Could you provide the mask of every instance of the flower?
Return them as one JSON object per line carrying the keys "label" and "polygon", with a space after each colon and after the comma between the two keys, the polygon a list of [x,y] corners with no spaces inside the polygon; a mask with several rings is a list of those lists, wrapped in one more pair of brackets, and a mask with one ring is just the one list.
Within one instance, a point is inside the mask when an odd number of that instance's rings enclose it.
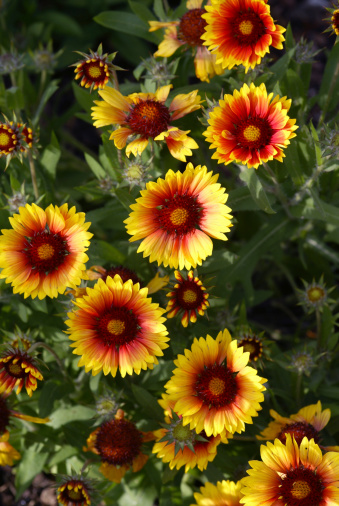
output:
{"label": "flower", "polygon": [[227,444],[227,440],[225,431],[220,435],[207,437],[204,431],[199,433],[182,424],[182,418],[173,411],[172,412],[175,402],[170,400],[169,395],[163,394],[162,398],[159,402],[165,411],[165,420],[167,424],[164,428],[154,431],[156,442],[152,451],[164,462],[169,464],[170,469],[179,469],[185,465],[185,473],[197,466],[202,471],[207,468],[208,463],[213,461],[217,453],[217,448],[221,441]]}
{"label": "flower", "polygon": [[239,91],[235,90],[232,95],[225,95],[223,100],[218,101],[220,106],[215,108],[210,112],[209,125],[207,129],[203,134],[211,144],[210,149],[216,148],[216,152],[212,155],[212,159],[217,159],[219,163],[228,164],[235,161],[256,169],[261,163],[276,159],[281,161],[284,156],[282,149],[290,143],[289,139],[296,137],[294,131],[298,128],[295,124],[296,119],[290,119],[287,114],[292,102],[284,97],[280,99],[278,94],[272,101],[273,93],[268,96],[264,82],[257,88],[252,82],[249,88],[246,83]]}
{"label": "flower", "polygon": [[271,45],[277,49],[283,49],[283,45],[285,28],[275,24],[270,14],[270,8],[266,0],[212,0],[212,5],[205,6],[207,13],[202,15],[206,22],[205,32],[201,37],[211,53],[216,55],[216,64],[221,64],[223,69],[230,69],[241,64],[245,67],[247,72],[249,68],[254,68],[269,51]]}
{"label": "flower", "polygon": [[96,52],[93,52],[90,48],[90,54],[75,51],[83,57],[83,59],[74,64],[70,65],[76,67],[74,71],[76,73],[75,80],[81,79],[80,85],[90,89],[90,91],[98,89],[103,89],[109,81],[114,81],[114,74],[115,70],[124,70],[112,63],[117,53],[116,52],[109,55],[106,53],[102,55],[102,45],[100,44]]}
{"label": "flower", "polygon": [[132,135],[139,136],[127,144],[126,152],[127,158],[132,153],[141,155],[147,146],[150,138],[159,141],[165,140],[172,156],[182,161],[186,161],[186,156],[192,155],[191,149],[199,148],[197,143],[186,134],[191,131],[183,131],[172,125],[172,121],[180,118],[193,111],[201,108],[201,100],[197,89],[187,94],[181,94],[176,96],[168,107],[164,104],[173,85],[167,85],[157,89],[155,93],[134,93],[125,97],[115,89],[107,87],[98,93],[105,101],[95,101],[96,106],[92,108],[92,116],[94,120],[94,126],[98,128],[106,125],[117,124],[121,127],[113,131],[110,138],[114,140],[115,146],[119,149],[123,149],[126,145],[128,137]]}
{"label": "flower", "polygon": [[318,443],[320,439],[319,433],[329,422],[331,415],[330,409],[326,409],[322,412],[322,406],[320,400],[316,404],[307,406],[299,410],[298,413],[290,415],[290,417],[284,417],[280,415],[274,410],[270,410],[270,415],[275,419],[261,432],[261,436],[256,436],[260,440],[273,440],[277,438],[284,443],[288,434],[292,435],[299,446],[305,436],[309,439],[313,439],[315,443]]}
{"label": "flower", "polygon": [[65,322],[69,328],[67,332],[74,348],[73,353],[81,356],[78,366],[85,366],[85,372],[92,370],[93,377],[102,370],[105,375],[111,373],[115,378],[118,368],[123,378],[126,374],[140,374],[141,369],[153,368],[158,362],[156,357],[163,355],[163,349],[167,348],[168,334],[163,323],[166,319],[161,315],[165,312],[147,296],[147,288],[140,289],[139,283],[134,284],[130,279],[124,283],[119,275],[115,275],[112,279],[109,275],[105,282],[100,278],[93,288],[87,288],[87,295],[78,299],[73,303],[79,308],[67,314],[71,318]]}
{"label": "flower", "polygon": [[224,330],[214,339],[209,335],[205,338],[195,339],[190,350],[185,349],[185,355],[179,355],[174,362],[177,368],[173,371],[173,375],[165,386],[170,399],[175,401],[174,410],[182,417],[184,425],[190,424],[190,428],[200,432],[204,430],[207,436],[222,434],[224,429],[231,433],[242,432],[245,428],[245,423],[252,423],[252,417],[256,416],[261,408],[260,403],[265,399],[262,392],[267,389],[262,385],[266,380],[258,376],[256,370],[247,366],[250,355],[237,346],[237,341],[232,339],[228,331]]}
{"label": "flower", "polygon": [[75,206],[68,210],[68,203],[60,207],[51,205],[44,210],[35,204],[25,206],[20,208],[19,213],[8,219],[14,230],[4,229],[0,238],[0,266],[3,270],[0,275],[0,279],[6,279],[6,283],[12,283],[14,293],[23,293],[25,298],[29,297],[42,299],[47,296],[54,298],[63,293],[67,287],[75,288],[84,277],[85,263],[88,259],[85,252],[88,248],[92,234],[87,231],[91,223],[85,223],[85,213],[76,213]]}
{"label": "flower", "polygon": [[91,494],[92,490],[88,480],[81,477],[72,477],[66,476],[60,485],[57,490],[57,498],[58,502],[64,506],[90,506],[91,502]]}
{"label": "flower", "polygon": [[331,7],[325,7],[326,10],[330,13],[329,17],[324,19],[329,23],[330,26],[323,32],[330,32],[338,37],[339,33],[339,5]]}
{"label": "flower", "polygon": [[239,501],[247,506],[257,506],[258,504],[268,506],[278,505],[291,506],[326,506],[338,504],[339,500],[339,455],[334,452],[328,452],[323,456],[319,447],[315,442],[304,437],[300,445],[288,435],[284,444],[277,438],[272,445],[269,441],[266,446],[261,445],[261,455],[262,461],[250,461],[251,469],[246,472],[250,475],[241,480],[244,487],[240,490],[245,496]]}
{"label": "flower", "polygon": [[[5,465],[13,466],[13,461],[16,460],[20,459],[21,457],[20,453],[8,443],[9,435],[9,434],[8,430],[5,434],[1,435],[0,436],[0,466],[7,466]],[[1,400],[0,398],[0,402],[1,404]]]}
{"label": "flower", "polygon": [[19,127],[18,124],[8,121],[6,117],[4,122],[0,122],[0,157],[6,156],[6,169],[14,155],[21,159],[21,152],[23,151],[24,143],[23,145],[24,139]]}
{"label": "flower", "polygon": [[244,352],[250,352],[249,362],[256,362],[262,357],[263,351],[263,345],[262,340],[250,329],[245,326],[236,333],[239,334],[236,338],[238,342],[238,347],[243,347]]}
{"label": "flower", "polygon": [[22,60],[24,59],[24,54],[19,55],[14,48],[11,48],[10,52],[4,52],[2,49],[0,56],[0,75],[10,74],[19,70],[25,66]]}
{"label": "flower", "polygon": [[306,376],[310,376],[312,370],[316,365],[314,358],[307,350],[303,350],[292,354],[289,361],[288,369],[292,369],[300,375],[305,374]]}
{"label": "flower", "polygon": [[63,50],[62,49],[55,53],[53,51],[53,45],[52,40],[49,40],[45,48],[40,42],[39,48],[34,51],[29,51],[31,58],[32,58],[33,68],[36,72],[45,72],[52,73],[58,62],[58,57],[62,54]]}
{"label": "flower", "polygon": [[41,418],[25,415],[16,411],[11,410],[7,405],[6,397],[4,395],[0,395],[0,436],[7,433],[7,426],[9,425],[11,417],[13,416],[20,419],[27,421],[36,423],[40,423],[40,424],[49,422],[51,420],[48,418]]}
{"label": "flower", "polygon": [[326,284],[324,283],[323,274],[317,282],[313,279],[312,283],[308,283],[304,280],[302,280],[304,286],[304,290],[298,290],[301,299],[299,304],[303,305],[311,312],[314,310],[322,311],[324,306],[331,302],[335,302],[334,300],[329,298],[328,295],[333,291],[335,287],[332,287],[326,290]]}
{"label": "flower", "polygon": [[202,316],[209,305],[208,299],[209,295],[206,290],[202,282],[198,277],[194,277],[193,271],[189,271],[187,275],[187,279],[183,278],[179,271],[175,271],[174,274],[178,282],[178,283],[174,285],[174,290],[168,293],[167,296],[171,298],[165,310],[168,311],[167,318],[173,318],[179,311],[183,311],[181,322],[184,327],[187,327],[190,320],[193,323],[197,321],[197,314]]}
{"label": "flower", "polygon": [[141,191],[141,197],[137,199],[137,203],[130,206],[133,211],[125,222],[128,235],[132,235],[131,242],[143,239],[137,251],[142,252],[144,257],[150,256],[150,263],[156,260],[159,264],[180,270],[195,267],[212,254],[213,244],[210,237],[227,241],[225,234],[232,226],[230,220],[232,216],[228,213],[232,210],[225,205],[228,195],[222,187],[217,183],[218,175],[214,175],[204,166],[193,167],[190,162],[183,173],[169,170],[163,179],[159,178],[156,182],[148,182],[145,190]]}
{"label": "flower", "polygon": [[124,418],[124,412],[119,409],[114,418],[104,423],[92,432],[87,440],[87,448],[84,448],[85,451],[91,451],[100,456],[102,463],[99,470],[108,480],[119,483],[129,469],[132,468],[134,473],[138,471],[147,463],[148,456],[142,453],[142,443],[154,439],[153,433],[145,433],[137,429],[134,423]]}
{"label": "flower", "polygon": [[194,493],[196,504],[190,506],[241,506],[239,501],[242,496],[241,492],[240,492],[242,485],[241,481],[235,482],[227,480],[218,481],[216,485],[206,482],[204,486],[200,488],[200,493]]}
{"label": "flower", "polygon": [[37,367],[34,359],[27,353],[17,348],[9,348],[0,355],[0,393],[10,394],[16,387],[17,389],[16,393],[19,394],[24,385],[30,398],[33,392],[37,387],[37,380],[43,380],[43,377]]}
{"label": "flower", "polygon": [[194,58],[195,72],[198,79],[209,82],[215,75],[219,75],[223,73],[223,69],[221,65],[216,63],[216,57],[209,52],[207,48],[203,46],[203,41],[201,37],[204,33],[206,22],[202,16],[206,13],[206,9],[202,7],[203,0],[188,0],[186,3],[187,11],[179,20],[166,22],[149,21],[150,27],[150,32],[155,31],[161,28],[166,28],[164,39],[160,44],[158,49],[154,54],[155,57],[168,57],[173,55],[176,50],[182,46],[186,50],[193,49],[195,56]]}

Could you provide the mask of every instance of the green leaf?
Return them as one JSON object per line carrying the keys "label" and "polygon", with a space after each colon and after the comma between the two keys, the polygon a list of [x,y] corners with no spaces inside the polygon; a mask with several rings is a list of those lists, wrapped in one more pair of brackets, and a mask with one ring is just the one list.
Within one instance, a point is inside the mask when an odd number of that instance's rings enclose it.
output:
{"label": "green leaf", "polygon": [[94,174],[99,180],[104,178],[106,177],[106,173],[104,169],[92,156],[87,153],[84,154],[87,163]]}
{"label": "green leaf", "polygon": [[264,211],[269,214],[275,214],[275,212],[272,208],[270,204],[269,200],[259,179],[257,176],[254,168],[246,169],[241,172],[239,176],[242,181],[246,183],[247,187],[248,187],[252,197],[257,206]]}
{"label": "green leaf", "polygon": [[80,106],[87,112],[89,113],[91,112],[91,108],[95,105],[94,102],[94,98],[89,92],[87,89],[85,89],[74,82],[72,82],[72,86],[75,97]]}
{"label": "green leaf", "polygon": [[132,193],[126,190],[120,189],[115,189],[115,194],[118,199],[125,208],[130,212],[131,212],[130,205],[134,204],[135,202],[135,198]]}
{"label": "green leaf", "polygon": [[319,238],[315,237],[307,237],[306,240],[306,244],[314,250],[321,254],[323,257],[337,265],[339,264],[339,254],[320,240]]}
{"label": "green leaf", "polygon": [[[318,196],[315,204],[314,198],[309,198],[304,202],[294,207],[289,208],[292,215],[298,218],[303,218],[311,220],[321,220],[339,227],[339,217],[338,208],[321,200]],[[313,191],[313,196],[316,195]]]}
{"label": "green leaf", "polygon": [[118,250],[113,246],[102,240],[94,240],[91,244],[90,250],[92,255],[102,259],[103,262],[109,262],[115,264],[120,264],[124,263],[126,256]]}
{"label": "green leaf", "polygon": [[247,186],[242,186],[244,187],[237,188],[233,190],[230,190],[229,194],[229,198],[227,203],[233,211],[257,210],[257,205],[255,204]]}
{"label": "green leaf", "polygon": [[55,400],[61,399],[67,394],[71,392],[73,389],[72,385],[54,380],[49,380],[44,383],[40,392],[39,403],[39,417],[43,418],[49,416],[53,410]]}
{"label": "green leaf", "polygon": [[284,166],[287,170],[293,181],[295,185],[300,186],[304,183],[305,177],[298,150],[298,145],[296,141],[292,139],[291,143],[284,152],[285,156],[284,161]]}
{"label": "green leaf", "polygon": [[53,427],[54,429],[58,429],[64,425],[65,425],[76,420],[89,420],[95,416],[95,410],[89,408],[81,405],[72,405],[74,406],[63,407],[56,410],[50,417],[50,422],[46,425]]}
{"label": "green leaf", "polygon": [[49,9],[37,15],[37,17],[45,23],[49,23],[54,26],[54,31],[60,34],[69,35],[82,38],[82,29],[79,23],[75,20],[74,16],[71,16],[58,11]]}
{"label": "green leaf", "polygon": [[328,342],[330,338],[333,333],[334,328],[333,325],[333,316],[329,307],[324,305],[321,317],[321,323],[320,342],[322,349],[327,349]]}
{"label": "green leaf", "polygon": [[156,398],[145,389],[132,383],[132,391],[136,401],[143,410],[147,413],[149,417],[154,419],[163,421],[164,416],[163,411],[156,399]]}
{"label": "green leaf", "polygon": [[126,12],[114,11],[104,11],[94,17],[94,21],[101,25],[116,31],[133,35],[152,42],[157,43],[158,39],[154,34],[149,32],[147,24],[140,20],[135,14],[131,14]]}
{"label": "green leaf", "polygon": [[160,20],[161,21],[166,21],[167,17],[166,13],[163,6],[163,0],[155,0],[154,3],[153,9],[156,15]]}
{"label": "green leaf", "polygon": [[47,88],[45,90],[42,96],[34,117],[32,121],[33,126],[35,127],[38,125],[40,117],[46,104],[51,97],[57,90],[59,86],[58,85],[59,80],[52,80],[49,84]]}
{"label": "green leaf", "polygon": [[314,146],[316,161],[319,167],[323,162],[322,154],[320,146],[318,133],[315,128],[311,120],[310,124],[310,128],[312,136],[314,142]]}
{"label": "green leaf", "polygon": [[140,2],[129,0],[128,2],[131,9],[138,17],[148,25],[148,21],[156,19],[152,12],[144,5]]}
{"label": "green leaf", "polygon": [[295,48],[293,48],[288,51],[275,63],[270,67],[270,72],[274,73],[273,74],[268,80],[270,87],[272,87],[279,81],[283,78],[286,73],[290,63],[290,61],[294,54],[295,50]]}
{"label": "green leaf", "polygon": [[47,145],[42,154],[40,161],[41,164],[49,175],[55,180],[57,165],[61,156],[61,152],[60,147],[58,141],[54,132],[52,132],[51,139],[51,144]]}
{"label": "green leaf", "polygon": [[48,454],[40,451],[40,444],[34,444],[23,452],[21,462],[20,460],[19,464],[16,469],[16,479],[15,477],[16,495],[17,499],[21,496],[24,491],[29,487],[33,480],[36,475],[40,473],[43,469],[48,457]]}
{"label": "green leaf", "polygon": [[[319,96],[319,104],[321,108],[326,108],[326,112],[331,110],[335,108],[338,102],[339,98],[339,81],[338,77],[339,61],[339,44],[334,44],[326,64],[320,89]],[[337,78],[335,81],[335,75]]]}

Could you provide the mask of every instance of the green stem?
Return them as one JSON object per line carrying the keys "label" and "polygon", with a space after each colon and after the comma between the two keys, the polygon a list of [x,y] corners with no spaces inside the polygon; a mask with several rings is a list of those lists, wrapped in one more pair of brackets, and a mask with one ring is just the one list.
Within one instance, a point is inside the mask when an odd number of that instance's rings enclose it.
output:
{"label": "green stem", "polygon": [[80,471],[80,475],[82,475],[85,470],[88,466],[90,464],[94,462],[94,460],[92,459],[87,459],[83,465]]}
{"label": "green stem", "polygon": [[299,372],[297,376],[296,389],[296,400],[297,406],[299,409],[300,405],[301,397],[302,377],[302,374],[300,373]]}
{"label": "green stem", "polygon": [[33,352],[37,349],[39,348],[43,348],[45,349],[53,355],[60,369],[65,376],[66,374],[64,367],[64,366],[59,357],[53,349],[45,343],[43,342],[36,342],[28,349],[27,353],[29,354]]}
{"label": "green stem", "polygon": [[264,166],[266,170],[270,176],[274,185],[274,192],[282,205],[287,215],[290,219],[294,219],[294,218],[290,212],[289,208],[289,204],[288,200],[285,195],[282,191],[280,187],[279,183],[276,178],[275,175],[267,163],[263,163]]}
{"label": "green stem", "polygon": [[11,84],[12,82],[12,87],[17,87],[16,79],[15,74],[16,73],[12,72],[10,74]]}
{"label": "green stem", "polygon": [[34,194],[36,201],[39,197],[39,193],[37,183],[35,167],[33,158],[32,154],[30,150],[28,150],[28,158],[31,176],[33,187]]}
{"label": "green stem", "polygon": [[328,107],[329,107],[330,101],[332,98],[333,93],[339,73],[339,62],[338,62],[334,73],[332,77],[332,78],[329,90],[327,94],[327,98],[324,106],[319,120],[318,127],[324,122]]}
{"label": "green stem", "polygon": [[317,337],[317,351],[319,352],[321,348],[321,314],[319,308],[317,307],[315,311],[316,315],[316,321],[317,331],[316,329]]}

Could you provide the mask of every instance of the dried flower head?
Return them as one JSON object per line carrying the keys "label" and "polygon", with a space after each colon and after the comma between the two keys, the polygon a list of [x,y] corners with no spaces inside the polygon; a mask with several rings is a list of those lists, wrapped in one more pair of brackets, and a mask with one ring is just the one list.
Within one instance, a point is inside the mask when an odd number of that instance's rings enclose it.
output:
{"label": "dried flower head", "polygon": [[141,188],[145,188],[146,182],[151,179],[151,175],[147,173],[148,167],[144,164],[135,160],[128,163],[128,164],[123,171],[122,176],[125,181],[129,184],[131,189],[136,186]]}
{"label": "dried flower head", "polygon": [[310,376],[312,370],[316,365],[314,357],[308,351],[304,350],[305,351],[299,351],[292,354],[290,364],[287,368],[294,370],[298,374],[303,374],[307,376]]}
{"label": "dried flower head", "polygon": [[96,404],[96,411],[98,415],[104,417],[104,418],[108,417],[110,418],[115,416],[121,404],[117,402],[117,398],[113,395],[112,394],[108,394],[102,396],[97,399]]}
{"label": "dried flower head", "polygon": [[314,60],[316,55],[320,53],[322,49],[315,51],[314,50],[314,43],[312,42],[308,42],[302,35],[296,46],[294,57],[296,61],[298,64],[307,63],[312,63]]}
{"label": "dried flower head", "polygon": [[23,62],[24,55],[19,55],[15,49],[13,48],[8,52],[2,48],[0,56],[0,75],[5,75],[19,70],[25,66]]}
{"label": "dried flower head", "polygon": [[152,56],[147,59],[142,59],[142,63],[139,65],[135,71],[136,78],[139,78],[140,75],[142,79],[147,79],[155,83],[158,87],[171,83],[169,82],[177,76],[174,74],[178,61],[173,61],[170,63],[167,62],[167,58],[164,58],[160,61]]}
{"label": "dried flower head", "polygon": [[64,50],[60,50],[56,53],[53,52],[53,47],[51,39],[45,48],[41,43],[38,49],[34,51],[30,51],[30,55],[33,61],[33,67],[36,72],[45,72],[52,73],[57,64],[58,58]]}
{"label": "dried flower head", "polygon": [[325,305],[333,301],[328,298],[328,294],[333,291],[335,287],[331,287],[330,289],[326,289],[326,285],[323,280],[323,274],[317,282],[313,279],[312,283],[307,283],[304,279],[302,281],[304,285],[304,290],[297,290],[300,296],[300,300],[299,304],[302,305],[311,312],[317,309],[321,311]]}
{"label": "dried flower head", "polygon": [[18,213],[20,207],[24,207],[26,204],[28,200],[29,196],[25,194],[25,192],[24,183],[23,183],[19,191],[13,191],[13,195],[11,196],[5,195],[7,202],[9,211],[11,214]]}

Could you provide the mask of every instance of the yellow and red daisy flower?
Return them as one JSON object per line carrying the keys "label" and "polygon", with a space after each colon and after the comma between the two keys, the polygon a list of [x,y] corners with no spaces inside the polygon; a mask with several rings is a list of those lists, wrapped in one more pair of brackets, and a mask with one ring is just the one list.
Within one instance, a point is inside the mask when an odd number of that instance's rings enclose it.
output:
{"label": "yellow and red daisy flower", "polygon": [[6,279],[6,283],[12,283],[14,293],[23,293],[25,298],[29,297],[42,299],[48,296],[52,298],[64,293],[67,287],[74,288],[81,283],[85,276],[85,262],[89,259],[85,253],[88,248],[92,234],[87,231],[91,223],[85,223],[85,213],[76,213],[75,206],[68,210],[68,203],[60,207],[51,205],[44,210],[35,204],[20,207],[19,212],[9,219],[14,230],[4,229],[0,238],[0,266],[3,270],[0,275],[0,279]]}
{"label": "yellow and red daisy flower", "polygon": [[284,444],[277,438],[272,445],[269,441],[266,446],[261,445],[261,455],[262,461],[250,461],[251,469],[246,472],[250,475],[242,479],[243,487],[241,491],[244,496],[239,501],[246,506],[255,506],[259,505],[272,506],[336,506],[339,502],[339,454],[332,452],[328,452],[323,456],[319,447],[313,439],[309,440],[305,437],[299,446],[289,433]]}
{"label": "yellow and red daisy flower", "polygon": [[257,375],[257,370],[247,366],[250,355],[237,346],[237,341],[232,339],[228,331],[224,330],[214,339],[209,335],[205,338],[195,339],[190,350],[185,349],[185,355],[179,355],[174,362],[177,368],[173,372],[173,376],[165,386],[170,399],[175,401],[174,411],[182,417],[184,425],[190,424],[190,429],[195,429],[198,433],[204,430],[207,436],[220,434],[225,430],[231,433],[245,431],[245,423],[252,423],[252,417],[257,416],[264,398],[262,391],[267,390],[263,385],[266,380]]}
{"label": "yellow and red daisy flower", "polygon": [[23,145],[24,138],[17,123],[10,122],[6,120],[5,122],[0,122],[0,157],[5,156],[6,158],[6,169],[12,158],[15,156],[22,157],[21,153],[24,149],[24,143]]}
{"label": "yellow and red daisy flower", "polygon": [[112,64],[112,60],[116,57],[116,53],[108,54],[102,54],[102,45],[100,44],[96,52],[90,50],[90,54],[75,51],[84,58],[80,61],[71,65],[76,67],[74,71],[75,73],[75,80],[81,79],[80,85],[90,89],[90,91],[98,89],[103,89],[109,81],[114,81],[114,70],[124,70],[119,67]]}
{"label": "yellow and red daisy flower", "polygon": [[143,443],[154,439],[153,433],[144,433],[137,428],[134,423],[124,418],[124,411],[118,410],[115,418],[103,423],[103,424],[92,432],[87,440],[87,448],[84,448],[85,451],[91,451],[96,454],[99,455],[102,463],[99,470],[108,480],[119,483],[128,470],[132,468],[133,472],[138,472],[147,462],[148,456],[142,453],[142,447]]}
{"label": "yellow and red daisy flower", "polygon": [[92,370],[92,375],[96,375],[102,370],[105,375],[110,373],[115,377],[118,369],[123,377],[127,374],[140,373],[141,369],[145,370],[158,363],[157,356],[162,356],[168,340],[166,327],[162,324],[166,319],[162,316],[165,311],[147,297],[148,292],[147,288],[140,289],[139,283],[134,284],[130,279],[124,283],[119,275],[115,275],[113,279],[109,277],[104,281],[100,278],[93,288],[87,288],[87,294],[73,303],[79,308],[67,314],[71,318],[65,322],[69,328],[67,332],[74,348],[73,353],[81,356],[78,366],[85,366],[86,373]]}
{"label": "yellow and red daisy flower", "polygon": [[15,460],[19,460],[21,457],[20,453],[13,447],[12,447],[10,443],[8,443],[9,436],[9,432],[8,431],[1,435],[0,436],[0,466],[7,466],[5,465],[13,466],[13,461]]}
{"label": "yellow and red daisy flower", "polygon": [[217,159],[219,163],[228,164],[232,162],[238,162],[247,166],[256,168],[264,162],[275,159],[281,162],[284,155],[282,150],[290,143],[290,139],[296,136],[294,132],[297,128],[295,119],[290,119],[287,113],[291,105],[291,100],[278,95],[273,98],[273,93],[267,95],[266,87],[263,83],[257,88],[252,82],[249,88],[246,83],[239,91],[235,90],[233,95],[225,95],[223,100],[219,100],[219,107],[215,107],[209,114],[209,126],[203,134],[211,144],[210,149],[216,149],[216,152],[212,155],[212,159]]}
{"label": "yellow and red daisy flower", "polygon": [[181,322],[184,327],[188,326],[189,320],[193,323],[197,321],[197,314],[204,315],[204,312],[209,305],[208,299],[209,295],[201,280],[197,277],[195,277],[193,271],[189,271],[186,280],[179,271],[175,271],[174,274],[178,283],[174,285],[173,291],[169,292],[166,296],[171,298],[166,308],[167,314],[167,318],[172,318],[178,314],[178,312],[183,312]]}
{"label": "yellow and red daisy flower", "polygon": [[192,431],[187,425],[183,427],[182,418],[176,414],[173,410],[175,402],[169,399],[169,395],[163,394],[159,404],[164,408],[165,414],[166,427],[154,431],[156,442],[153,448],[152,452],[165,463],[169,463],[170,469],[179,469],[185,465],[185,473],[197,466],[202,471],[207,468],[208,463],[213,461],[217,453],[217,448],[220,442],[228,443],[225,430],[222,435],[212,436],[207,436],[204,431],[198,434],[194,429]]}
{"label": "yellow and red daisy flower", "polygon": [[145,190],[141,191],[141,197],[137,199],[137,203],[130,206],[133,211],[125,222],[128,234],[132,235],[131,241],[142,240],[137,252],[143,252],[144,257],[150,256],[150,262],[156,261],[160,264],[181,270],[194,268],[212,254],[213,246],[211,237],[223,240],[227,240],[225,233],[230,231],[232,216],[228,213],[232,210],[225,205],[228,195],[222,187],[217,182],[218,174],[214,175],[204,166],[193,167],[190,162],[183,173],[169,170],[163,179],[159,178],[156,182],[147,183]]}
{"label": "yellow and red daisy flower", "polygon": [[190,506],[241,506],[240,501],[242,495],[240,491],[242,487],[241,481],[235,482],[227,480],[223,480],[215,485],[211,483],[207,482],[204,486],[200,488],[200,493],[194,493],[196,504]]}
{"label": "yellow and red daisy flower", "polygon": [[323,32],[333,32],[331,33],[339,37],[339,5],[335,6],[333,3],[333,7],[325,7],[327,11],[328,11],[330,15],[329,17],[324,19],[325,22],[326,20],[329,24],[328,28]]}
{"label": "yellow and red daisy flower", "polygon": [[319,433],[329,422],[331,415],[330,409],[326,409],[322,411],[322,406],[320,400],[315,404],[307,406],[299,410],[298,413],[290,415],[290,417],[284,417],[280,415],[274,410],[270,410],[270,414],[274,420],[261,432],[261,436],[256,436],[260,440],[273,440],[277,438],[285,444],[287,435],[289,434],[295,438],[296,442],[300,445],[303,438],[314,439],[315,443],[319,443],[320,437]]}
{"label": "yellow and red daisy flower", "polygon": [[254,68],[269,51],[270,46],[279,49],[283,49],[283,45],[285,28],[275,24],[270,14],[270,6],[262,0],[212,0],[212,5],[205,6],[207,13],[202,15],[206,22],[205,32],[201,37],[211,53],[216,55],[216,62],[224,68],[230,69],[241,64],[247,69]]}
{"label": "yellow and red daisy flower", "polygon": [[3,434],[8,432],[7,428],[13,416],[20,419],[30,422],[36,423],[40,423],[40,424],[49,422],[51,420],[48,418],[40,418],[27,415],[18,412],[10,409],[7,405],[6,397],[4,395],[0,395],[0,436]]}
{"label": "yellow and red daisy flower", "polygon": [[201,37],[204,33],[206,22],[202,16],[206,13],[206,9],[202,7],[203,0],[189,0],[186,2],[187,12],[178,20],[165,22],[149,21],[150,27],[150,33],[161,28],[166,28],[164,39],[160,44],[154,56],[157,57],[170,57],[181,47],[186,50],[192,49],[195,53],[194,62],[196,75],[200,80],[209,82],[210,78],[223,73],[223,69],[221,65],[216,63],[216,56],[209,52],[203,44]]}
{"label": "yellow and red daisy flower", "polygon": [[34,360],[31,356],[24,351],[18,349],[10,348],[1,354],[0,355],[0,394],[10,394],[17,387],[16,393],[19,394],[24,386],[29,396],[31,397],[33,392],[37,387],[37,380],[43,380],[43,376],[38,369]]}
{"label": "yellow and red daisy flower", "polygon": [[57,489],[57,499],[60,504],[64,506],[91,506],[91,489],[90,485],[88,481],[81,477],[65,477],[60,485]]}
{"label": "yellow and red daisy flower", "polygon": [[165,141],[172,156],[182,161],[186,161],[186,156],[192,156],[192,149],[198,148],[197,143],[186,134],[191,131],[183,131],[172,125],[173,121],[182,117],[189,113],[201,108],[201,99],[196,89],[188,94],[181,94],[176,96],[168,107],[165,104],[172,85],[167,85],[157,89],[155,93],[134,93],[125,97],[115,89],[107,87],[99,92],[104,101],[95,101],[96,106],[92,108],[92,117],[96,128],[108,125],[117,124],[121,127],[113,131],[110,138],[114,140],[115,146],[119,149],[123,149],[126,145],[129,136],[138,136],[126,146],[126,154],[129,158],[131,153],[136,156],[144,151],[148,144],[150,139],[157,141]]}
{"label": "yellow and red daisy flower", "polygon": [[243,347],[244,352],[250,352],[249,362],[256,362],[262,357],[263,353],[263,344],[261,339],[250,329],[246,329],[242,331],[241,330],[239,336],[236,337],[238,343],[238,347]]}

